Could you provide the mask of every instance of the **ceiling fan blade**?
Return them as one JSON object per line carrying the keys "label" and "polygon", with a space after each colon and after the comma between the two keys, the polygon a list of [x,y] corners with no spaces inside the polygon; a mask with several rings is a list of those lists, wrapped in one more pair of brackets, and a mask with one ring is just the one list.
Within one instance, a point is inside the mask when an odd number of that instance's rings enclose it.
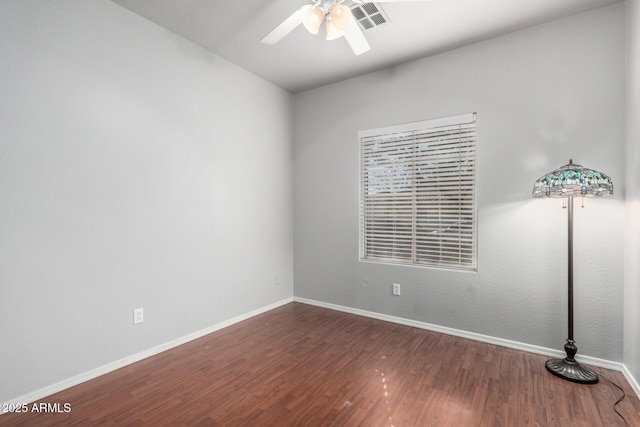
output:
{"label": "ceiling fan blade", "polygon": [[272,45],[277,43],[301,24],[303,20],[304,15],[310,11],[314,7],[311,5],[305,5],[296,11],[261,40],[262,43]]}
{"label": "ceiling fan blade", "polygon": [[350,19],[349,22],[345,28],[345,32],[344,37],[347,42],[353,51],[355,55],[359,55],[364,53],[370,50],[370,46],[366,38],[363,33],[358,24],[354,19]]}

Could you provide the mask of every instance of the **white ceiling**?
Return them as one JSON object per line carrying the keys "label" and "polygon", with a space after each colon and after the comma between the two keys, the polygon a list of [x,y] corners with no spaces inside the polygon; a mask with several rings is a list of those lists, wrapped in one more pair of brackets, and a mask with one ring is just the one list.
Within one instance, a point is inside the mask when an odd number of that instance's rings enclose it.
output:
{"label": "white ceiling", "polygon": [[435,0],[420,2],[380,3],[389,18],[389,23],[364,32],[372,50],[356,57],[344,40],[326,41],[323,32],[313,37],[301,25],[276,45],[264,45],[260,40],[302,5],[310,4],[310,0],[112,0],[128,9],[217,54],[253,73],[293,93],[317,87],[411,60],[459,47],[517,30],[615,3],[622,0]]}

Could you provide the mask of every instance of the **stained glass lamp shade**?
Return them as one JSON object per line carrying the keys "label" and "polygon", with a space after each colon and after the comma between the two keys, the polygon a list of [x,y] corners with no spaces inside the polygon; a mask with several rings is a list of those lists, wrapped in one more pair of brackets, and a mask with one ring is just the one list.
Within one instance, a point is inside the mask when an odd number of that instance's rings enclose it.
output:
{"label": "stained glass lamp shade", "polygon": [[573,197],[608,197],[613,196],[613,183],[608,176],[600,172],[575,164],[570,159],[569,163],[540,178],[535,182],[532,193],[534,198],[550,197],[557,198],[566,198],[568,207],[568,338],[564,347],[567,357],[563,359],[553,359],[547,360],[545,365],[548,371],[557,376],[573,382],[592,384],[598,382],[598,375],[592,370],[579,364],[574,357],[577,352],[573,335]]}
{"label": "stained glass lamp shade", "polygon": [[532,194],[534,198],[549,197],[559,198],[572,196],[589,197],[599,196],[602,197],[613,196],[613,185],[611,179],[606,175],[600,172],[586,168],[580,165],[573,164],[571,159],[569,163],[540,178],[535,182]]}

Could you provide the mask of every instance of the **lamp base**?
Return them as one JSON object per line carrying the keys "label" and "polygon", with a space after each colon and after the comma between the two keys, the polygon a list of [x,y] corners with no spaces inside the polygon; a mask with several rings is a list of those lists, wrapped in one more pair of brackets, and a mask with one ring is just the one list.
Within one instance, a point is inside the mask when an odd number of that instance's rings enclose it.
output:
{"label": "lamp base", "polygon": [[593,384],[598,383],[599,379],[598,374],[592,370],[579,364],[575,359],[567,357],[563,359],[550,359],[546,361],[545,366],[548,371],[557,376],[570,381],[586,384]]}

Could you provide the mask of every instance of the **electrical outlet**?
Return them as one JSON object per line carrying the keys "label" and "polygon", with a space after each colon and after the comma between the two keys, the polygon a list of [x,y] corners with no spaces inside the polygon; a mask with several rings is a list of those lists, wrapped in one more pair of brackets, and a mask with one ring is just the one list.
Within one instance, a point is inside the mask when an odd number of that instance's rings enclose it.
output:
{"label": "electrical outlet", "polygon": [[133,319],[133,323],[135,324],[142,323],[144,320],[144,309],[142,308],[136,308],[138,309],[134,309]]}
{"label": "electrical outlet", "polygon": [[399,296],[400,294],[400,284],[393,284],[392,287],[392,292],[394,296]]}

